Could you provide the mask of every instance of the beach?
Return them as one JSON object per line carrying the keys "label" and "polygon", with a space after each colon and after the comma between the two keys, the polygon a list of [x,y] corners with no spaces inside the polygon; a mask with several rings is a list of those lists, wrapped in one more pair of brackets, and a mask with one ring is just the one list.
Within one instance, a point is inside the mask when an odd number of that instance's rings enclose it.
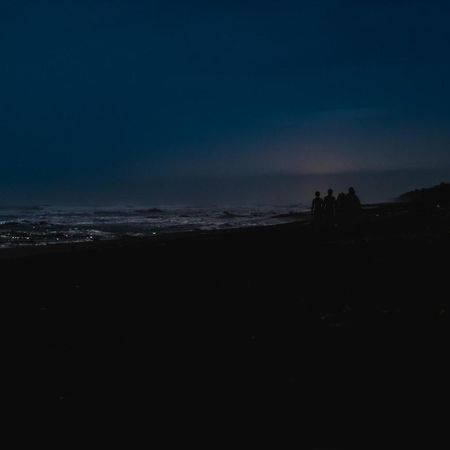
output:
{"label": "beach", "polygon": [[12,391],[18,403],[74,411],[136,411],[141,407],[156,414],[156,422],[164,426],[180,422],[194,430],[196,426],[250,424],[281,417],[288,428],[293,422],[304,431],[304,438],[319,432],[322,439],[334,426],[340,434],[381,407],[380,420],[396,425],[396,416],[431,407],[431,401],[445,402],[448,397],[448,256],[450,248],[450,211],[445,208],[416,209],[409,206],[392,204],[369,207],[355,223],[318,228],[308,221],[272,226],[220,231],[178,233],[147,238],[49,246],[44,248],[3,250],[0,254],[4,310],[8,325],[7,348],[18,357],[17,374]]}

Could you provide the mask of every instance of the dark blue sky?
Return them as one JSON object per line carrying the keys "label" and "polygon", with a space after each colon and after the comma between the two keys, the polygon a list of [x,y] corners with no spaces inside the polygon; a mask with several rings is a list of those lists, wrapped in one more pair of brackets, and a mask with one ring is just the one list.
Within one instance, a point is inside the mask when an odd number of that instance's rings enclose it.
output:
{"label": "dark blue sky", "polygon": [[[29,202],[200,201],[209,189],[208,201],[237,201],[241,194],[246,201],[267,201],[268,183],[285,178],[290,180],[274,198],[278,201],[288,200],[310,194],[304,179],[340,176],[343,184],[352,177],[383,172],[390,178],[402,171],[404,184],[392,187],[392,191],[438,181],[450,173],[450,2],[434,0],[286,0],[147,1],[135,0],[1,0],[0,5],[0,203]],[[367,187],[361,180],[361,190],[375,199],[376,182]],[[292,178],[301,180],[296,191]]]}

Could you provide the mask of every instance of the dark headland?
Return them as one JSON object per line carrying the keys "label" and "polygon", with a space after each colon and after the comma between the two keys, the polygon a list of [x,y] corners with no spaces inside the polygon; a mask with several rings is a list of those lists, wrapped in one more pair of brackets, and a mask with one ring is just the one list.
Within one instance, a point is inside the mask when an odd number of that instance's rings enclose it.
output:
{"label": "dark headland", "polygon": [[445,203],[425,202],[418,206],[404,202],[367,207],[357,223],[317,231],[310,221],[263,228],[172,235],[148,239],[84,244],[23,251],[12,250],[0,252],[4,313],[10,328],[5,344],[18,358],[18,373],[11,391],[20,404],[52,407],[81,414],[118,412],[153,417],[152,424],[163,427],[184,426],[192,432],[204,428],[228,429],[260,427],[277,419],[304,439],[333,436],[336,442],[356,427],[399,427],[398,416],[419,418],[416,414],[432,414],[436,404],[448,401],[448,364],[450,209]]}

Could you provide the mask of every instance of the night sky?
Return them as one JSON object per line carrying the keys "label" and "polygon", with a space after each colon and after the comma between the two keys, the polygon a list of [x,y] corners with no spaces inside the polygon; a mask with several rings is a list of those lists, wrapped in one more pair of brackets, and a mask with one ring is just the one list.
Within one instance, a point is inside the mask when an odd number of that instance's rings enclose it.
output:
{"label": "night sky", "polygon": [[256,0],[148,0],[0,0],[0,204],[48,202],[69,203],[113,203],[290,202],[306,200],[316,188],[324,190],[331,184],[338,190],[354,183],[365,200],[387,199],[408,189],[450,180],[450,2],[444,0]]}

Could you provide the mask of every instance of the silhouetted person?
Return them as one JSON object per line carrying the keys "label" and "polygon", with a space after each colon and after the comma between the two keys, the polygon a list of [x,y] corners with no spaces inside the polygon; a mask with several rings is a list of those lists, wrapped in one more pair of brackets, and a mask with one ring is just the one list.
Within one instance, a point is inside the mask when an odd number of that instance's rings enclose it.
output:
{"label": "silhouetted person", "polygon": [[324,217],[327,221],[328,222],[333,222],[335,218],[336,214],[336,200],[334,196],[333,195],[333,191],[332,189],[328,189],[328,193],[326,197],[324,198],[323,203]]}
{"label": "silhouetted person", "polygon": [[314,220],[315,222],[319,222],[321,220],[323,213],[323,208],[324,202],[319,191],[315,192],[315,197],[312,202],[311,211],[312,216],[313,214]]}
{"label": "silhouetted person", "polygon": [[355,188],[351,187],[348,190],[348,194],[347,194],[345,203],[346,205],[347,214],[352,218],[354,218],[358,216],[361,212],[361,204],[360,200],[356,194],[354,189]]}
{"label": "silhouetted person", "polygon": [[341,218],[345,215],[346,205],[346,194],[342,192],[337,196],[336,207],[336,215],[340,218]]}

